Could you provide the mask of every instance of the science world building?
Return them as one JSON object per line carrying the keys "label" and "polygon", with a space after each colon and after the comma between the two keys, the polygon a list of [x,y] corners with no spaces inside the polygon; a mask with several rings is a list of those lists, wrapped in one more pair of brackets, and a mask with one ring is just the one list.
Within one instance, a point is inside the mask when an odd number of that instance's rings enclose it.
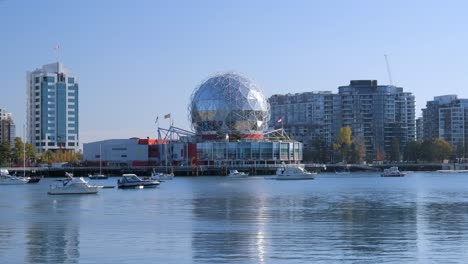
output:
{"label": "science world building", "polygon": [[[288,138],[283,130],[269,131],[268,124],[270,117],[270,107],[266,97],[263,92],[253,81],[238,73],[229,72],[214,75],[195,88],[188,105],[188,115],[193,131],[187,131],[173,127],[166,129],[158,129],[165,132],[167,136],[162,136],[156,140],[146,140],[143,148],[141,141],[128,140],[128,144],[139,144],[140,151],[146,150],[148,155],[143,155],[140,161],[128,160],[127,163],[124,159],[131,156],[130,154],[102,156],[103,159],[115,157],[119,158],[118,163],[110,160],[104,162],[116,164],[139,164],[147,166],[208,167],[241,168],[264,167],[280,164],[296,164],[302,161],[302,143]],[[94,162],[101,156],[98,151],[100,146],[108,146],[110,150],[100,150],[105,153],[112,153],[112,149],[117,147],[101,142],[84,144],[84,156],[86,160]],[[132,149],[122,145],[123,141],[119,141],[118,149]]]}

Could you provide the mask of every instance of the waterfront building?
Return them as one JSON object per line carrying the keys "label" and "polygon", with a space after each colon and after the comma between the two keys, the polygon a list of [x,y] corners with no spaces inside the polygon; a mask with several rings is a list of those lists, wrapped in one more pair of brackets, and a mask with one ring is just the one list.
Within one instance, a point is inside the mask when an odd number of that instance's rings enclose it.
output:
{"label": "waterfront building", "polygon": [[460,145],[464,146],[468,141],[468,99],[460,99],[455,95],[446,95],[442,96],[435,96],[434,100],[426,102],[426,107],[423,111],[423,122],[424,134],[423,132],[424,139],[440,138],[446,140],[451,143],[454,148]]}
{"label": "waterfront building", "polygon": [[339,132],[341,120],[340,110],[341,101],[339,95],[329,91],[308,92],[292,94],[274,95],[269,98],[269,102],[271,107],[271,113],[270,126],[278,128],[283,127],[287,132],[291,134],[293,138],[303,143],[304,147],[304,151],[309,151],[314,150],[314,143],[321,141],[325,142],[326,146],[331,147]]}
{"label": "waterfront building", "polygon": [[12,113],[0,108],[0,143],[6,142],[10,142],[11,146],[15,145],[14,144],[14,139],[16,136],[16,131],[14,122],[12,117]]}
{"label": "waterfront building", "polygon": [[366,146],[366,160],[382,159],[390,157],[392,144],[397,141],[401,150],[404,148],[408,142],[415,140],[415,101],[414,96],[410,93],[403,91],[403,88],[390,85],[378,85],[376,80],[352,80],[348,86],[341,86],[338,88],[341,99],[341,127],[350,126],[354,137],[361,138]]}
{"label": "waterfront building", "polygon": [[77,78],[60,62],[45,65],[38,69],[27,73],[27,136],[28,140],[35,148],[37,152],[41,153],[50,150],[56,150],[60,149],[77,151],[79,148],[79,105],[78,101],[79,89]]}
{"label": "waterfront building", "polygon": [[83,145],[84,160],[88,163],[98,164],[100,158],[104,164],[112,164],[116,166],[165,166],[169,167],[178,166],[213,168],[225,168],[230,167],[251,169],[260,166],[267,167],[271,165],[292,164],[300,163],[302,159],[302,143],[288,138],[285,134],[267,131],[270,114],[270,106],[261,89],[249,79],[239,74],[230,72],[213,76],[204,82],[194,90],[188,108],[189,116],[194,132],[174,127],[167,129],[159,128],[158,134],[167,133],[157,139],[143,139],[113,140],[89,143]]}

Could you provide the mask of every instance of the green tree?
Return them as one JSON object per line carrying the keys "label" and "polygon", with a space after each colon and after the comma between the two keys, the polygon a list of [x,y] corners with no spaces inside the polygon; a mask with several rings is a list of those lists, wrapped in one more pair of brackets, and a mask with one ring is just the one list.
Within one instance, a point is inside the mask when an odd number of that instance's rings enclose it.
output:
{"label": "green tree", "polygon": [[35,161],[37,159],[37,155],[36,151],[34,147],[31,143],[26,143],[26,159],[29,161]]}
{"label": "green tree", "polygon": [[418,160],[422,159],[421,148],[422,143],[417,141],[411,141],[413,142],[409,142],[406,147],[404,153],[404,160],[409,161],[417,162]]}
{"label": "green tree", "polygon": [[396,138],[394,138],[391,143],[391,147],[390,158],[391,161],[399,161],[400,159],[400,144],[398,139]]}
{"label": "green tree", "polygon": [[51,163],[55,161],[55,157],[54,153],[50,150],[45,151],[47,152],[42,153],[42,155],[40,157],[41,162],[44,163]]}
{"label": "green tree", "polygon": [[14,146],[12,150],[12,158],[15,164],[22,164],[23,162],[23,150],[24,144],[21,138],[20,137],[16,137],[14,140]]}
{"label": "green tree", "polygon": [[435,154],[435,159],[438,161],[442,161],[448,159],[452,156],[453,150],[453,149],[450,143],[447,141],[446,140],[437,138],[438,139],[434,139],[432,143],[434,148]]}
{"label": "green tree", "polygon": [[457,159],[461,159],[465,157],[465,147],[463,143],[462,142],[458,142],[457,146],[456,147],[456,157]]}
{"label": "green tree", "polygon": [[311,160],[320,163],[326,163],[329,159],[330,152],[329,151],[329,147],[325,141],[321,139],[316,139],[308,143],[313,146],[313,152],[312,150],[309,154],[308,152],[308,157],[311,157]]}
{"label": "green tree", "polygon": [[421,154],[420,158],[428,162],[440,162],[444,160],[448,159],[452,156],[453,150],[451,144],[445,140],[437,138],[437,139],[424,140],[421,144],[420,152]]}
{"label": "green tree", "polygon": [[0,165],[6,166],[11,165],[8,163],[10,163],[12,155],[11,154],[11,146],[9,142],[7,141],[3,141],[0,145]]}
{"label": "green tree", "polygon": [[364,142],[362,138],[358,137],[355,138],[354,137],[351,145],[350,148],[349,158],[351,163],[361,163],[364,161],[366,154],[366,150]]}

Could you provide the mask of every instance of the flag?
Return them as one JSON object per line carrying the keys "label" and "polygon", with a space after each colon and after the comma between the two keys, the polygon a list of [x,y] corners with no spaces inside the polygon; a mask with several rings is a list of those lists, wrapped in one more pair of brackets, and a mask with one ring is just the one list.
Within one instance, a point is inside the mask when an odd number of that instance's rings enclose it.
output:
{"label": "flag", "polygon": [[277,122],[279,123],[283,122],[283,117],[279,118]]}
{"label": "flag", "polygon": [[170,112],[169,114],[164,115],[164,119],[170,118],[171,116]]}
{"label": "flag", "polygon": [[60,49],[60,45],[56,45],[54,48],[54,50],[59,50]]}
{"label": "flag", "polygon": [[159,117],[158,115],[155,121],[155,123],[158,123]]}

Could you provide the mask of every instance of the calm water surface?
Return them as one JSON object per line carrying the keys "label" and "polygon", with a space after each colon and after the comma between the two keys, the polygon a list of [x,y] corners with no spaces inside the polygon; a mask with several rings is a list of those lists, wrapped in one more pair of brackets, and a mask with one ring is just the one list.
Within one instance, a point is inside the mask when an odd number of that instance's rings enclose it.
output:
{"label": "calm water surface", "polygon": [[[323,173],[313,181],[281,181],[265,180],[261,177],[249,179],[228,179],[221,177],[176,178],[161,184],[160,188],[135,190],[103,189],[96,195],[83,195],[55,196],[47,195],[48,186],[55,181],[47,178],[36,185],[12,186],[0,186],[0,263],[467,263],[468,256],[468,174],[412,173],[403,178],[381,178],[377,173],[352,173],[348,176]],[[116,185],[117,177],[102,181],[91,181],[107,185]]]}

